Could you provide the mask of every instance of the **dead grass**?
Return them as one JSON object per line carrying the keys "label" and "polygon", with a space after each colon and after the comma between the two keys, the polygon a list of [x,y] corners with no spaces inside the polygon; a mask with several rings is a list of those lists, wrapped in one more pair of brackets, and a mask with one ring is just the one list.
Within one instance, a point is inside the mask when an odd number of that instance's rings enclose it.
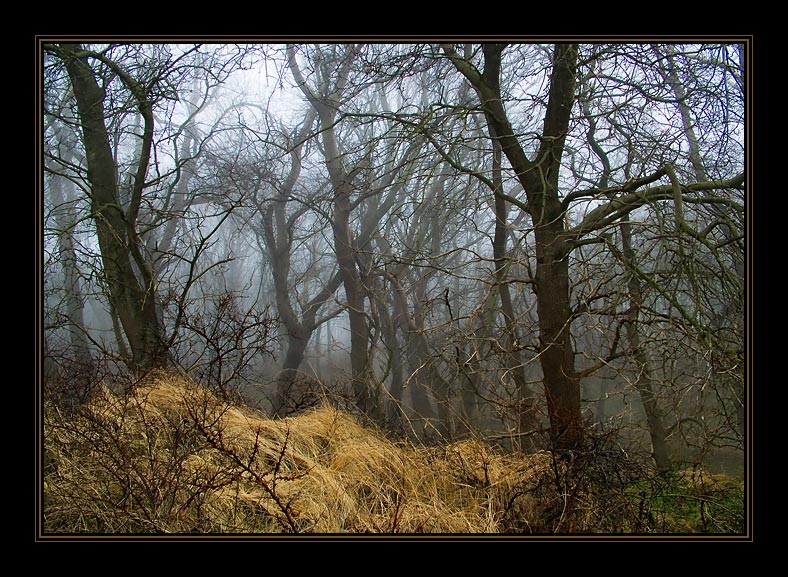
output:
{"label": "dead grass", "polygon": [[546,532],[577,527],[561,523],[566,513],[566,497],[556,479],[556,465],[550,453],[501,454],[476,439],[428,449],[392,442],[376,431],[363,427],[349,414],[324,406],[291,418],[273,420],[251,410],[221,401],[206,389],[177,377],[161,375],[122,398],[103,388],[77,416],[65,416],[49,405],[45,412],[45,531],[55,533],[274,533],[284,532],[335,533],[453,533]]}

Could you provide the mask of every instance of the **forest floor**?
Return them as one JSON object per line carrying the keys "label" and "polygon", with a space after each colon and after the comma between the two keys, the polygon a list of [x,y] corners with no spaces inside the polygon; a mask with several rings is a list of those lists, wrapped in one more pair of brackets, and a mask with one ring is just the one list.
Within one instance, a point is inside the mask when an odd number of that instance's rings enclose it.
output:
{"label": "forest floor", "polygon": [[250,408],[221,400],[206,389],[181,378],[163,376],[120,397],[103,388],[75,414],[67,414],[50,404],[44,406],[43,533],[48,534],[244,534],[299,533],[338,534],[368,533],[513,534],[741,535],[746,533],[744,483],[739,479],[698,468],[662,475],[607,450],[564,460],[545,450],[531,454],[504,452],[475,439],[428,447],[393,441],[373,428],[362,426],[350,415],[326,405],[286,419],[271,419]]}

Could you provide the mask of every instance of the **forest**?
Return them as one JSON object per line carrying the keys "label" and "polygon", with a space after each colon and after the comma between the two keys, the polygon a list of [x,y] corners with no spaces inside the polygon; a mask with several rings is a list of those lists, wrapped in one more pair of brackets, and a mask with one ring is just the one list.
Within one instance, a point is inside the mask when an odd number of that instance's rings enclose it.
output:
{"label": "forest", "polygon": [[711,42],[291,43],[76,42],[45,38],[38,44],[39,72],[39,395],[42,530],[47,534],[248,533],[749,533],[745,481],[751,466],[748,267],[749,39],[743,37]]}

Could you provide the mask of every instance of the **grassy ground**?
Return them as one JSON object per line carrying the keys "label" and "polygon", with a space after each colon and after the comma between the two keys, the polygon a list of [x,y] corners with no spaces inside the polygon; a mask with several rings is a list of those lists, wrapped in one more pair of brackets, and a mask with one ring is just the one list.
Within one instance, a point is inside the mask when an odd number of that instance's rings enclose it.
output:
{"label": "grassy ground", "polygon": [[532,454],[504,453],[475,440],[428,448],[393,442],[377,431],[360,426],[350,415],[325,406],[289,419],[271,420],[247,408],[223,402],[206,390],[181,379],[164,376],[121,398],[104,389],[76,415],[66,416],[51,405],[45,406],[44,531],[48,533],[211,533],[437,533],[460,534],[501,533],[635,533],[639,534],[738,533],[744,531],[744,485],[730,477],[693,469],[659,477],[641,463],[630,462],[601,443],[587,453],[560,460],[547,451]]}

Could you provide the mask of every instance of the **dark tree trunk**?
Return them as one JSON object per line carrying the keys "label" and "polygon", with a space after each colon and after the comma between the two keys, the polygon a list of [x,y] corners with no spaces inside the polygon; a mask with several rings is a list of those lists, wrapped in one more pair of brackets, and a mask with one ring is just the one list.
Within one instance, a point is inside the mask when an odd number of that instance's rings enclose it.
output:
{"label": "dark tree trunk", "polygon": [[403,420],[405,416],[403,401],[404,385],[404,375],[403,356],[399,341],[396,335],[395,323],[390,312],[390,307],[394,304],[388,299],[383,299],[383,291],[380,291],[376,303],[381,324],[381,330],[383,341],[389,353],[390,377],[390,382],[385,414],[387,423],[396,430],[404,430]]}
{"label": "dark tree trunk", "polygon": [[[88,177],[91,187],[91,207],[96,226],[99,245],[111,302],[117,314],[129,344],[131,355],[128,364],[134,371],[143,371],[168,365],[169,361],[166,346],[162,337],[156,302],[156,283],[145,263],[141,261],[139,239],[134,228],[138,204],[133,205],[127,213],[120,205],[118,197],[117,171],[104,119],[104,91],[98,84],[92,70],[78,45],[64,44],[59,47],[64,59],[79,110],[87,161]],[[137,174],[137,188],[141,192],[146,169],[147,155],[142,156]],[[152,135],[152,124],[148,129]]]}
{"label": "dark tree trunk", "polygon": [[352,184],[350,176],[342,165],[342,160],[334,129],[334,121],[335,111],[322,104],[318,104],[326,162],[334,193],[334,208],[332,218],[332,228],[335,252],[340,273],[345,291],[351,335],[351,382],[357,405],[361,412],[375,419],[380,417],[376,395],[372,394],[372,371],[369,363],[368,346],[370,335],[365,312],[365,292],[356,263],[354,243],[350,223]]}
{"label": "dark tree trunk", "polygon": [[315,331],[326,319],[321,320],[317,319],[318,312],[338,287],[341,282],[339,275],[335,275],[305,306],[299,318],[290,301],[288,280],[290,267],[289,244],[282,239],[276,244],[270,219],[264,219],[265,238],[269,248],[269,254],[274,285],[275,299],[280,320],[287,331],[287,345],[281,372],[277,376],[277,388],[273,402],[273,412],[275,416],[285,416],[294,410],[292,394],[297,392],[293,388],[300,379],[299,369],[302,363],[312,335]]}
{"label": "dark tree trunk", "polygon": [[500,76],[503,44],[483,44],[484,70],[480,72],[456,53],[451,45],[443,45],[443,49],[457,69],[468,79],[480,98],[489,127],[495,135],[526,194],[527,203],[518,205],[526,209],[533,221],[536,246],[536,276],[534,280],[539,318],[541,352],[539,356],[547,399],[553,445],[558,451],[569,450],[580,446],[583,439],[579,380],[575,374],[574,355],[569,330],[572,313],[569,301],[568,258],[571,247],[565,234],[564,209],[558,192],[558,177],[575,94],[578,47],[574,44],[557,44],[554,49],[548,99],[540,145],[533,161],[528,158],[508,119],[501,95]]}
{"label": "dark tree trunk", "polygon": [[575,375],[575,360],[570,335],[572,313],[569,300],[569,284],[568,263],[562,238],[564,218],[560,217],[555,221],[540,225],[535,232],[537,269],[535,283],[540,334],[540,363],[542,369],[551,427],[552,444],[559,450],[570,449],[580,446],[583,436],[579,380]]}
{"label": "dark tree trunk", "polygon": [[297,409],[298,392],[293,389],[299,382],[299,369],[304,358],[309,337],[305,338],[300,330],[288,330],[287,347],[281,371],[276,376],[276,393],[273,402],[273,415],[279,417],[287,416]]}

